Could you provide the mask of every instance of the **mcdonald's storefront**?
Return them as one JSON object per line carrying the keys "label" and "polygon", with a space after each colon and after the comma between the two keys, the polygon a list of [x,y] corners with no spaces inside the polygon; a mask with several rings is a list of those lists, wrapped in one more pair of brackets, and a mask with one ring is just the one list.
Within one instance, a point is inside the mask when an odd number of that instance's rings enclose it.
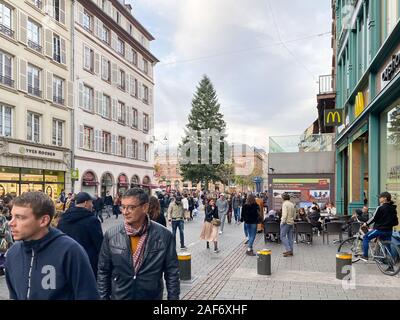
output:
{"label": "mcdonald's storefront", "polygon": [[400,44],[384,57],[375,60],[370,74],[363,85],[359,84],[354,92],[353,97],[350,97],[344,111],[344,124],[338,128],[338,136],[336,142],[336,206],[339,214],[350,215],[365,204],[369,206],[370,212],[373,212],[378,205],[378,196],[380,192],[389,191],[397,205],[400,218]]}

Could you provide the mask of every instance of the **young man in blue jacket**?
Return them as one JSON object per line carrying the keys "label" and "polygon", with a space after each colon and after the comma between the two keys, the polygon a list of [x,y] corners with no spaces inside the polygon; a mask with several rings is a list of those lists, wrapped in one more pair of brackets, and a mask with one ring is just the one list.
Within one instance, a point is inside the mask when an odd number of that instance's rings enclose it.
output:
{"label": "young man in blue jacket", "polygon": [[10,224],[11,233],[17,242],[10,248],[7,254],[5,268],[7,285],[9,290],[10,299],[21,300],[97,300],[99,296],[94,275],[87,255],[83,248],[74,240],[56,229],[50,227],[50,223],[55,213],[55,207],[53,202],[46,194],[39,192],[27,192],[15,199]]}

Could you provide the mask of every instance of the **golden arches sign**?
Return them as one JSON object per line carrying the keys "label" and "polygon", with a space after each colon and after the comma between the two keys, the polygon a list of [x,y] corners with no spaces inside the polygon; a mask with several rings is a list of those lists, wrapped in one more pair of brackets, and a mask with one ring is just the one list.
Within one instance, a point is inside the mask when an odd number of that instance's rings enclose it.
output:
{"label": "golden arches sign", "polygon": [[359,92],[356,97],[355,104],[355,116],[356,118],[363,112],[365,107],[364,96],[362,92]]}
{"label": "golden arches sign", "polygon": [[343,123],[343,110],[341,109],[333,109],[329,110],[325,110],[325,120],[324,122],[326,127],[339,126],[341,126]]}

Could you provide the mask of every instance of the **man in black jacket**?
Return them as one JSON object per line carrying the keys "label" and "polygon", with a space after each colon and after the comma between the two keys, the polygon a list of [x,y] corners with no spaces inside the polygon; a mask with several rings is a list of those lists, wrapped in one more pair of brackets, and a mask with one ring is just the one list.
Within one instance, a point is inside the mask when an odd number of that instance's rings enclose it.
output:
{"label": "man in black jacket", "polygon": [[180,292],[179,271],[175,242],[171,232],[166,228],[150,220],[147,214],[149,207],[149,197],[143,189],[135,188],[127,190],[122,199],[121,211],[124,219],[124,223],[109,229],[105,234],[100,254],[98,268],[98,287],[101,299],[126,300],[163,300],[163,275],[165,280],[168,300],[178,300]]}
{"label": "man in black jacket", "polygon": [[393,228],[399,224],[396,207],[391,199],[391,194],[387,192],[384,192],[379,195],[379,199],[380,205],[371,219],[366,222],[363,226],[368,226],[374,223],[373,230],[369,232],[364,236],[363,241],[363,255],[361,258],[364,260],[368,260],[368,254],[369,242],[373,239],[379,237],[383,241],[391,241],[392,236]]}
{"label": "man in black jacket", "polygon": [[85,250],[89,257],[90,262],[95,276],[97,276],[97,267],[99,254],[103,238],[103,234],[100,222],[92,212],[94,198],[86,192],[80,192],[76,197],[76,206],[68,210],[62,215],[57,228],[78,242]]}
{"label": "man in black jacket", "polygon": [[104,221],[102,215],[102,214],[104,207],[104,202],[102,198],[97,196],[96,195],[96,199],[93,202],[93,208],[97,218],[103,223]]}

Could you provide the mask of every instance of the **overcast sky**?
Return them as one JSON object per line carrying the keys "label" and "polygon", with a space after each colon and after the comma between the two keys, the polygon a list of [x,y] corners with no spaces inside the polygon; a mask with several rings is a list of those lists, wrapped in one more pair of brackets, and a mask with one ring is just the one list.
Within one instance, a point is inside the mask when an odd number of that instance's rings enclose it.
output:
{"label": "overcast sky", "polygon": [[265,148],[268,144],[268,136],[301,134],[317,117],[316,100],[318,76],[331,73],[331,58],[330,35],[325,33],[331,31],[331,0],[164,0],[129,0],[133,7],[133,14],[157,39],[151,43],[151,51],[161,60],[155,69],[155,138],[160,139],[167,135],[172,143],[180,141],[191,107],[191,100],[198,84],[204,74],[209,76],[217,92],[227,126],[229,142],[244,143]]}

